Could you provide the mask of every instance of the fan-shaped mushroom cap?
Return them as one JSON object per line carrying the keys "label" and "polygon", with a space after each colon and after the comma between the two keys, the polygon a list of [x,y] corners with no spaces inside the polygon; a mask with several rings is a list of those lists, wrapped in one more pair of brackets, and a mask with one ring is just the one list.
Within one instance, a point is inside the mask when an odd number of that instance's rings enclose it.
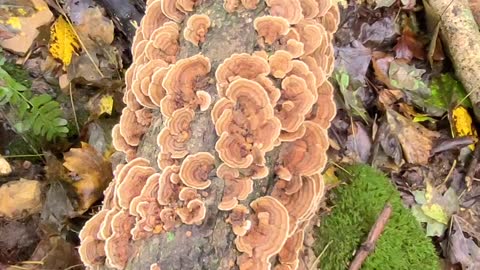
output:
{"label": "fan-shaped mushroom cap", "polygon": [[259,2],[259,0],[241,0],[241,2],[244,8],[248,9],[246,10],[251,10],[256,9]]}
{"label": "fan-shaped mushroom cap", "polygon": [[120,126],[121,125],[117,124],[112,128],[112,144],[116,150],[123,152],[126,154],[126,160],[128,161],[134,159],[136,156],[136,148],[132,146],[131,146],[126,142],[124,138],[120,133]]}
{"label": "fan-shaped mushroom cap", "polygon": [[159,187],[157,196],[157,200],[160,205],[168,205],[176,201],[178,197],[180,190],[180,186],[176,184],[174,178],[177,177],[180,170],[180,166],[174,166],[169,166],[164,169],[161,175],[159,182]]}
{"label": "fan-shaped mushroom cap", "polygon": [[117,214],[120,210],[116,208],[109,209],[105,217],[100,226],[100,227],[99,231],[97,235],[98,239],[105,240],[109,238],[112,234],[112,230],[111,225],[113,217]]}
{"label": "fan-shaped mushroom cap", "polygon": [[287,210],[289,214],[289,219],[290,223],[289,228],[289,235],[292,235],[295,231],[297,227],[298,223],[304,220],[309,213],[312,207],[314,207],[315,199],[317,194],[315,192],[315,184],[312,178],[304,177],[298,177],[301,186],[299,188],[296,192],[290,195],[286,193],[286,188],[287,190],[289,184],[293,179],[289,181],[282,180],[278,180],[275,185],[272,191],[271,196],[277,199],[284,205]]}
{"label": "fan-shaped mushroom cap", "polygon": [[300,35],[300,40],[304,45],[304,55],[308,55],[315,51],[321,44],[325,36],[325,30],[323,26],[313,20],[302,20],[299,24],[295,25],[295,29],[297,30]]}
{"label": "fan-shaped mushroom cap", "polygon": [[147,131],[148,127],[143,125],[138,122],[135,112],[126,107],[122,110],[122,114],[120,118],[120,124],[119,131],[121,135],[124,139],[127,144],[131,146],[138,146],[141,138],[146,131]]}
{"label": "fan-shaped mushroom cap", "polygon": [[225,185],[222,200],[218,205],[218,209],[226,211],[234,209],[237,205],[239,200],[243,200],[247,198],[249,194],[253,191],[253,181],[248,177],[244,177],[240,176],[239,170],[230,167],[225,164],[221,164],[217,169],[217,176],[224,180]]}
{"label": "fan-shaped mushroom cap", "polygon": [[130,169],[123,180],[118,186],[116,191],[119,205],[124,209],[128,210],[130,206],[130,202],[134,198],[140,194],[149,176],[155,173],[155,169],[151,167],[135,166]]}
{"label": "fan-shaped mushroom cap", "polygon": [[325,14],[325,15],[319,18],[319,20],[325,28],[329,33],[334,33],[337,31],[340,19],[340,13],[339,9],[337,5],[331,5],[331,6]]}
{"label": "fan-shaped mushroom cap", "polygon": [[212,100],[212,98],[209,93],[205,91],[200,90],[196,92],[197,101],[200,111],[206,111],[210,107]]}
{"label": "fan-shaped mushroom cap", "polygon": [[172,118],[167,121],[166,127],[162,129],[157,138],[157,143],[160,148],[162,153],[170,153],[172,158],[182,158],[188,154],[187,143],[190,138],[191,134],[190,125],[193,120],[195,113],[190,109],[186,108],[182,108],[177,110],[172,114]]}
{"label": "fan-shaped mushroom cap", "polygon": [[154,54],[156,59],[157,58],[161,59],[170,64],[176,62],[176,56],[179,50],[179,34],[180,28],[178,24],[173,22],[166,22],[160,27],[155,30],[152,34],[149,42],[146,47],[146,54],[147,58],[151,58],[150,54]]}
{"label": "fan-shaped mushroom cap", "polygon": [[153,118],[152,110],[145,108],[142,109],[138,110],[135,111],[135,115],[138,122],[142,125],[147,127],[150,126],[151,123]]}
{"label": "fan-shaped mushroom cap", "polygon": [[203,201],[199,199],[194,199],[187,203],[186,207],[181,208],[176,211],[177,215],[179,216],[183,223],[188,224],[198,224],[202,222],[205,217],[206,213],[206,209],[205,205]]}
{"label": "fan-shaped mushroom cap", "polygon": [[113,216],[111,224],[112,231],[112,235],[106,239],[105,244],[105,251],[108,262],[110,266],[118,269],[122,269],[125,267],[127,262],[130,257],[132,250],[130,246],[130,237],[131,239],[130,231],[133,227],[135,223],[135,219],[132,215],[131,217],[126,210],[121,210]]}
{"label": "fan-shaped mushroom cap", "polygon": [[323,84],[326,80],[326,76],[327,76],[324,70],[320,67],[312,56],[307,56],[302,59],[302,60],[308,67],[310,71],[314,74],[317,87],[318,87]]}
{"label": "fan-shaped mushroom cap", "polygon": [[242,205],[238,205],[233,208],[226,221],[226,222],[231,224],[234,234],[238,236],[243,236],[250,230],[251,226],[251,221],[247,219],[249,212],[248,208],[246,206]]}
{"label": "fan-shaped mushroom cap", "polygon": [[137,100],[131,89],[132,88],[125,88],[127,89],[124,95],[123,100],[123,101],[131,111],[135,111],[140,109],[144,107],[137,101]]}
{"label": "fan-shaped mushroom cap", "polygon": [[137,210],[138,205],[142,202],[155,202],[157,201],[157,197],[160,178],[161,174],[157,173],[154,173],[148,177],[145,184],[142,189],[140,194],[137,197],[133,198],[130,204],[129,211],[130,215],[136,216],[140,215],[139,214]]}
{"label": "fan-shaped mushroom cap", "polygon": [[281,149],[280,158],[280,164],[289,170],[292,174],[305,175],[311,175],[320,171],[324,168],[326,161],[326,152],[329,146],[328,141],[328,137],[325,129],[321,128],[318,124],[310,121],[305,121],[304,123],[306,130],[303,137],[293,142],[286,143],[284,148]]}
{"label": "fan-shaped mushroom cap", "polygon": [[302,11],[302,7],[299,0],[266,0],[266,4],[270,7],[269,13],[274,16],[279,16],[284,18],[291,24],[297,24],[303,17]]}
{"label": "fan-shaped mushroom cap", "polygon": [[237,10],[239,7],[241,3],[240,4],[240,0],[224,0],[224,2],[223,6],[226,12],[231,13]]}
{"label": "fan-shaped mushroom cap", "polygon": [[171,157],[171,153],[160,153],[158,154],[157,163],[158,167],[162,170],[164,170],[166,167],[174,165],[179,165],[179,161],[178,159],[174,159]]}
{"label": "fan-shaped mushroom cap", "polygon": [[141,31],[145,40],[148,40],[154,31],[160,27],[169,20],[165,15],[162,10],[162,0],[156,0],[146,7],[145,15],[142,20],[140,25]]}
{"label": "fan-shaped mushroom cap", "polygon": [[282,50],[277,50],[274,54],[269,57],[270,73],[273,77],[278,78],[284,78],[286,74],[290,72],[291,71],[293,67],[292,60],[292,56],[289,52]]}
{"label": "fan-shaped mushroom cap", "polygon": [[319,12],[316,17],[317,19],[322,17],[328,12],[330,8],[333,4],[333,0],[317,0],[318,5],[319,9]]}
{"label": "fan-shaped mushroom cap", "polygon": [[333,91],[333,87],[329,81],[325,81],[318,89],[318,97],[317,101],[314,105],[311,112],[307,117],[307,119],[320,125],[321,128],[328,129],[330,126],[331,122],[335,116],[336,112],[336,106],[334,100]]}
{"label": "fan-shaped mushroom cap", "polygon": [[105,254],[105,242],[97,239],[91,236],[87,236],[86,238],[81,240],[81,244],[79,247],[78,252],[81,260],[85,266],[94,268],[99,265],[104,264],[106,255]]}
{"label": "fan-shaped mushroom cap", "polygon": [[214,167],[215,161],[215,157],[211,154],[207,152],[200,152],[195,154],[187,156],[182,163],[179,174],[180,178],[185,185],[189,187],[202,190],[208,188],[212,182],[208,178],[210,172]]}
{"label": "fan-shaped mushroom cap", "polygon": [[150,270],[161,270],[160,265],[159,267],[158,263],[154,263],[150,265]]}
{"label": "fan-shaped mushroom cap", "polygon": [[176,213],[174,209],[169,207],[166,207],[162,209],[160,213],[160,218],[163,223],[163,229],[166,231],[168,231],[174,228],[176,224],[177,218],[177,217]]}
{"label": "fan-shaped mushroom cap", "polygon": [[313,95],[315,101],[318,97],[318,93],[315,75],[310,70],[308,66],[308,65],[301,61],[297,60],[293,60],[292,63],[292,70],[287,74],[290,75],[295,75],[300,77],[304,79],[306,83],[308,88]]}
{"label": "fan-shaped mushroom cap", "polygon": [[249,145],[245,139],[245,138],[238,134],[229,134],[228,132],[224,132],[220,137],[217,142],[215,148],[218,153],[221,160],[225,162],[229,166],[235,168],[245,168],[249,167],[252,163],[254,158],[251,153]]}
{"label": "fan-shaped mushroom cap", "polygon": [[240,54],[234,54],[228,58],[224,60],[222,64],[219,65],[215,73],[217,84],[217,90],[220,96],[225,96],[225,91],[231,82],[237,79],[242,78],[252,80],[260,76],[264,76],[268,75],[270,71],[270,67],[267,61],[261,57],[255,55],[251,55],[244,53]]}
{"label": "fan-shaped mushroom cap", "polygon": [[176,3],[176,7],[184,13],[193,11],[194,6],[200,1],[198,0],[177,0]]}
{"label": "fan-shaped mushroom cap", "polygon": [[302,12],[305,19],[312,19],[316,17],[318,15],[319,11],[319,3],[317,3],[321,1],[311,0],[300,0],[300,3],[302,8]]}
{"label": "fan-shaped mushroom cap", "polygon": [[[238,236],[235,241],[236,246],[239,251],[246,253],[255,264],[265,265],[269,268],[253,268],[256,269],[269,269],[270,265],[269,259],[274,255],[279,252],[288,238],[289,224],[288,212],[280,202],[274,198],[269,196],[264,196],[253,201],[250,205],[255,212],[255,214],[251,215],[252,227],[244,236]],[[251,264],[248,260],[243,260],[242,264],[246,263]],[[239,268],[244,269],[241,264]]]}
{"label": "fan-shaped mushroom cap", "polygon": [[178,197],[179,199],[188,203],[190,201],[199,197],[199,196],[196,189],[194,188],[187,187],[183,187],[179,193]]}
{"label": "fan-shaped mushroom cap", "polygon": [[283,265],[287,265],[292,268],[288,269],[297,269],[299,261],[299,253],[303,246],[304,236],[304,230],[297,230],[293,235],[288,238],[283,247],[280,251],[278,255],[278,259]]}
{"label": "fan-shaped mushroom cap", "polygon": [[156,201],[143,201],[138,204],[137,209],[139,216],[136,223],[134,227],[131,231],[132,239],[134,240],[143,239],[155,233],[160,233],[163,229],[163,224],[160,217],[160,213],[162,209]]}
{"label": "fan-shaped mushroom cap", "polygon": [[165,16],[174,21],[178,23],[180,23],[183,21],[185,14],[178,9],[176,4],[177,0],[160,0],[161,2],[161,7],[162,11],[165,15]]}
{"label": "fan-shaped mushroom cap", "polygon": [[263,38],[267,44],[271,45],[272,44],[283,35],[287,34],[289,30],[289,23],[287,19],[281,17],[269,16],[263,16],[261,17],[257,17],[254,21],[254,27],[257,32],[259,36]]}
{"label": "fan-shaped mushroom cap", "polygon": [[166,95],[166,91],[163,87],[162,83],[169,69],[169,67],[163,67],[165,68],[160,68],[154,72],[152,76],[150,85],[148,87],[148,95],[153,103],[158,106],[160,107],[161,101],[165,96]]}
{"label": "fan-shaped mushroom cap", "polygon": [[195,93],[198,89],[198,83],[204,79],[210,71],[211,66],[208,58],[199,54],[188,58],[180,60],[173,66],[169,70],[163,81],[163,87],[166,89],[167,95],[161,102],[161,113],[169,118],[173,113],[176,110],[183,107],[194,109],[199,105]]}
{"label": "fan-shaped mushroom cap", "polygon": [[292,39],[288,39],[285,48],[286,52],[287,51],[291,54],[293,58],[297,58],[303,55],[304,55],[305,51],[304,49],[304,45],[302,42]]}
{"label": "fan-shaped mushroom cap", "polygon": [[195,45],[196,45],[197,47],[199,42],[203,42],[205,41],[205,37],[211,24],[208,16],[204,14],[195,14],[190,17],[187,22],[187,26],[184,31],[184,36],[185,40],[189,41]]}
{"label": "fan-shaped mushroom cap", "polygon": [[85,223],[83,227],[79,233],[79,237],[82,242],[85,239],[89,236],[93,237],[95,239],[99,238],[97,236],[100,230],[101,225],[108,211],[109,210],[101,210],[94,215]]}
{"label": "fan-shaped mushroom cap", "polygon": [[305,80],[298,76],[294,75],[291,75],[282,80],[282,96],[279,103],[280,105],[277,110],[276,115],[279,118],[282,125],[282,130],[289,132],[294,132],[298,130],[303,122],[304,122],[305,116],[311,109],[315,101],[314,96],[309,90]]}

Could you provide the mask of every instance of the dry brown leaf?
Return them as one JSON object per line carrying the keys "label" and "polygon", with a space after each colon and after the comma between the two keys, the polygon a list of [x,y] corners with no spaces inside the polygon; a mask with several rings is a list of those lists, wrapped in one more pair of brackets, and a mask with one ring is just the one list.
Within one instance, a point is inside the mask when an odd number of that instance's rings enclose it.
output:
{"label": "dry brown leaf", "polygon": [[406,118],[393,110],[389,109],[387,112],[387,121],[389,125],[390,131],[397,138],[401,145],[405,159],[408,163],[424,165],[428,164],[428,161],[430,156],[430,152],[433,146],[434,140],[440,136],[438,133],[427,129],[420,124],[414,122]]}
{"label": "dry brown leaf", "polygon": [[2,176],[9,175],[12,171],[12,169],[10,165],[6,159],[2,156],[0,154],[0,176]]}
{"label": "dry brown leaf", "polygon": [[110,161],[108,161],[90,145],[82,142],[82,148],[73,148],[64,154],[65,161],[63,164],[68,170],[78,175],[79,179],[72,184],[76,191],[79,198],[79,205],[77,211],[82,212],[86,210],[95,202],[102,197],[103,191],[106,188],[113,177]]}
{"label": "dry brown leaf", "polygon": [[2,185],[0,188],[0,216],[4,216],[13,219],[17,219],[25,217],[31,214],[38,213],[42,207],[41,192],[41,186],[40,182],[33,180],[21,179],[17,181],[12,181]]}
{"label": "dry brown leaf", "polygon": [[92,49],[99,46],[104,45],[108,45],[112,43],[114,38],[114,26],[112,21],[105,17],[103,15],[99,8],[95,7],[96,8],[87,8],[81,15],[81,23],[75,26],[76,30],[84,44],[87,49]]}

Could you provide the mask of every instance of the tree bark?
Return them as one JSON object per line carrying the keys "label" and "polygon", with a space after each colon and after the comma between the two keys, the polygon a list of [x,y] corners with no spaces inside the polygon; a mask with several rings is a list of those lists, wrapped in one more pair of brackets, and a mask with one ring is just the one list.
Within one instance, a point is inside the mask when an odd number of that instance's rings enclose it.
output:
{"label": "tree bark", "polygon": [[[161,269],[175,270],[180,269],[232,269],[238,254],[234,245],[235,236],[231,230],[231,226],[225,222],[228,212],[218,210],[217,206],[223,195],[223,180],[213,176],[206,203],[207,207],[207,215],[201,226],[183,225],[169,232],[156,235],[144,241],[135,241],[135,252],[126,269],[148,269],[152,263],[158,263]],[[265,6],[262,2],[255,11],[227,14],[223,7],[223,1],[212,0],[205,1],[187,16],[195,14],[208,14],[211,20],[212,26],[209,30],[206,41],[199,48],[184,40],[182,35],[180,40],[181,48],[178,60],[201,53],[210,59],[212,66],[210,77],[213,81],[215,70],[221,62],[235,53],[252,53],[256,45],[256,33],[253,27],[253,20],[264,13]],[[189,153],[206,152],[215,153],[214,147],[217,137],[213,123],[210,116],[212,105],[209,110],[202,112],[196,112],[195,119],[191,127],[193,133],[188,146]],[[164,124],[161,114],[157,112],[151,128],[145,135],[139,149],[139,155],[148,159],[155,165],[159,149],[156,139]],[[265,195],[273,178],[273,165],[279,152],[274,150],[267,155],[267,164],[270,169],[270,175],[265,179],[255,181],[254,191],[247,200],[241,203],[247,205],[255,198]],[[212,97],[214,101],[218,99],[215,83],[211,83],[206,90]]]}
{"label": "tree bark", "polygon": [[441,35],[443,40],[447,46],[447,50],[451,57],[457,75],[466,89],[472,102],[477,120],[480,120],[480,34],[479,30],[471,11],[467,0],[430,0],[429,3],[436,14],[440,17],[441,31]]}

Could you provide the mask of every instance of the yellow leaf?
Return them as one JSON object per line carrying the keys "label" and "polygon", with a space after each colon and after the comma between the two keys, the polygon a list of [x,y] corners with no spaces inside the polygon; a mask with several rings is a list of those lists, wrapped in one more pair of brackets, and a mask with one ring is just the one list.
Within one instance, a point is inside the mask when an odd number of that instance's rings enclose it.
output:
{"label": "yellow leaf", "polygon": [[337,185],[341,182],[338,178],[335,173],[336,172],[336,168],[334,166],[330,166],[323,174],[324,182],[326,186],[335,186]]}
{"label": "yellow leaf", "polygon": [[111,115],[113,107],[113,96],[109,95],[106,95],[102,97],[100,101],[100,111],[99,115],[101,115],[105,113],[109,115]]}
{"label": "yellow leaf", "polygon": [[11,17],[7,20],[6,24],[11,26],[12,28],[17,29],[17,30],[22,28],[22,25],[20,19],[17,17]]}
{"label": "yellow leaf", "polygon": [[4,216],[13,219],[22,218],[30,214],[36,213],[40,211],[42,206],[41,191],[41,186],[40,182],[33,180],[21,179],[17,181],[12,181],[2,185],[0,188],[0,216]]}
{"label": "yellow leaf", "polygon": [[110,161],[108,161],[90,145],[82,142],[81,148],[73,148],[64,154],[65,161],[63,164],[68,170],[77,174],[80,179],[72,184],[75,189],[79,199],[79,203],[78,212],[85,212],[92,204],[102,197],[103,191],[106,188],[113,177]]}
{"label": "yellow leaf", "polygon": [[80,49],[80,45],[76,35],[73,30],[71,26],[61,15],[52,26],[51,29],[50,44],[50,48],[49,50],[52,55],[53,56],[61,61],[65,65],[63,66],[68,66],[71,62],[73,54]]}
{"label": "yellow leaf", "polygon": [[[459,137],[468,136],[473,136],[476,142],[478,140],[478,136],[475,128],[474,128],[472,119],[467,109],[461,106],[458,106],[458,107],[454,109],[452,113],[453,123],[453,127],[455,135]],[[474,150],[474,144],[470,145],[470,149]]]}
{"label": "yellow leaf", "polygon": [[429,217],[441,223],[446,224],[448,223],[449,219],[444,209],[438,204],[434,203],[435,204],[425,204],[421,206],[421,208],[424,214]]}

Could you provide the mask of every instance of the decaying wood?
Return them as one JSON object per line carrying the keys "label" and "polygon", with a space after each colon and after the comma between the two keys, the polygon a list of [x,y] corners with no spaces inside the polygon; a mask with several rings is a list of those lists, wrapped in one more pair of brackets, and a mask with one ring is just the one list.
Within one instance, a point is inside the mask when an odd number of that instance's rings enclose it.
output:
{"label": "decaying wood", "polygon": [[449,54],[454,65],[456,74],[463,84],[466,89],[473,104],[475,113],[477,120],[480,120],[480,52],[480,32],[470,9],[468,0],[432,0],[428,2],[436,14],[440,16],[441,31],[442,39],[446,45]]}
{"label": "decaying wood", "polygon": [[[207,217],[201,226],[183,226],[170,233],[156,235],[144,241],[138,241],[136,249],[138,254],[130,261],[126,269],[149,269],[151,263],[157,259],[161,266],[168,265],[168,270],[183,269],[230,269],[230,265],[234,264],[237,253],[234,244],[235,235],[231,231],[231,226],[225,222],[228,212],[220,211],[217,207],[223,193],[223,181],[215,176],[209,189],[211,194],[210,198],[214,198],[215,202],[205,202],[212,207],[207,208]],[[223,1],[206,1],[191,14],[208,14],[213,24],[217,26],[209,30],[208,39],[198,48],[181,38],[181,51],[179,55],[179,59],[192,56],[201,52],[210,59],[213,71],[225,59],[236,53],[253,53],[256,42],[256,34],[252,22],[255,17],[260,16],[255,11],[227,14],[223,7]],[[203,152],[213,152],[216,139],[214,126],[210,116],[211,109],[204,112],[197,112],[191,127],[193,133],[188,147],[190,153]],[[149,159],[155,161],[159,152],[156,140],[164,122],[159,112],[152,126],[145,136],[139,150],[140,155]],[[255,181],[254,191],[244,204],[248,205],[254,198],[265,195],[270,177],[264,180]],[[206,90],[216,101],[218,97],[215,84],[211,84]],[[277,155],[271,152],[267,158],[268,165],[271,169]]]}
{"label": "decaying wood", "polygon": [[370,232],[367,239],[361,246],[357,251],[353,260],[350,265],[349,270],[359,270],[366,259],[369,255],[369,254],[373,252],[375,248],[375,244],[381,235],[392,213],[392,207],[390,203],[387,203],[380,214]]}
{"label": "decaying wood", "polygon": [[113,21],[117,29],[118,29],[127,37],[130,42],[132,41],[135,34],[136,29],[135,24],[139,25],[144,13],[145,5],[141,6],[132,4],[130,0],[96,0],[105,10]]}

